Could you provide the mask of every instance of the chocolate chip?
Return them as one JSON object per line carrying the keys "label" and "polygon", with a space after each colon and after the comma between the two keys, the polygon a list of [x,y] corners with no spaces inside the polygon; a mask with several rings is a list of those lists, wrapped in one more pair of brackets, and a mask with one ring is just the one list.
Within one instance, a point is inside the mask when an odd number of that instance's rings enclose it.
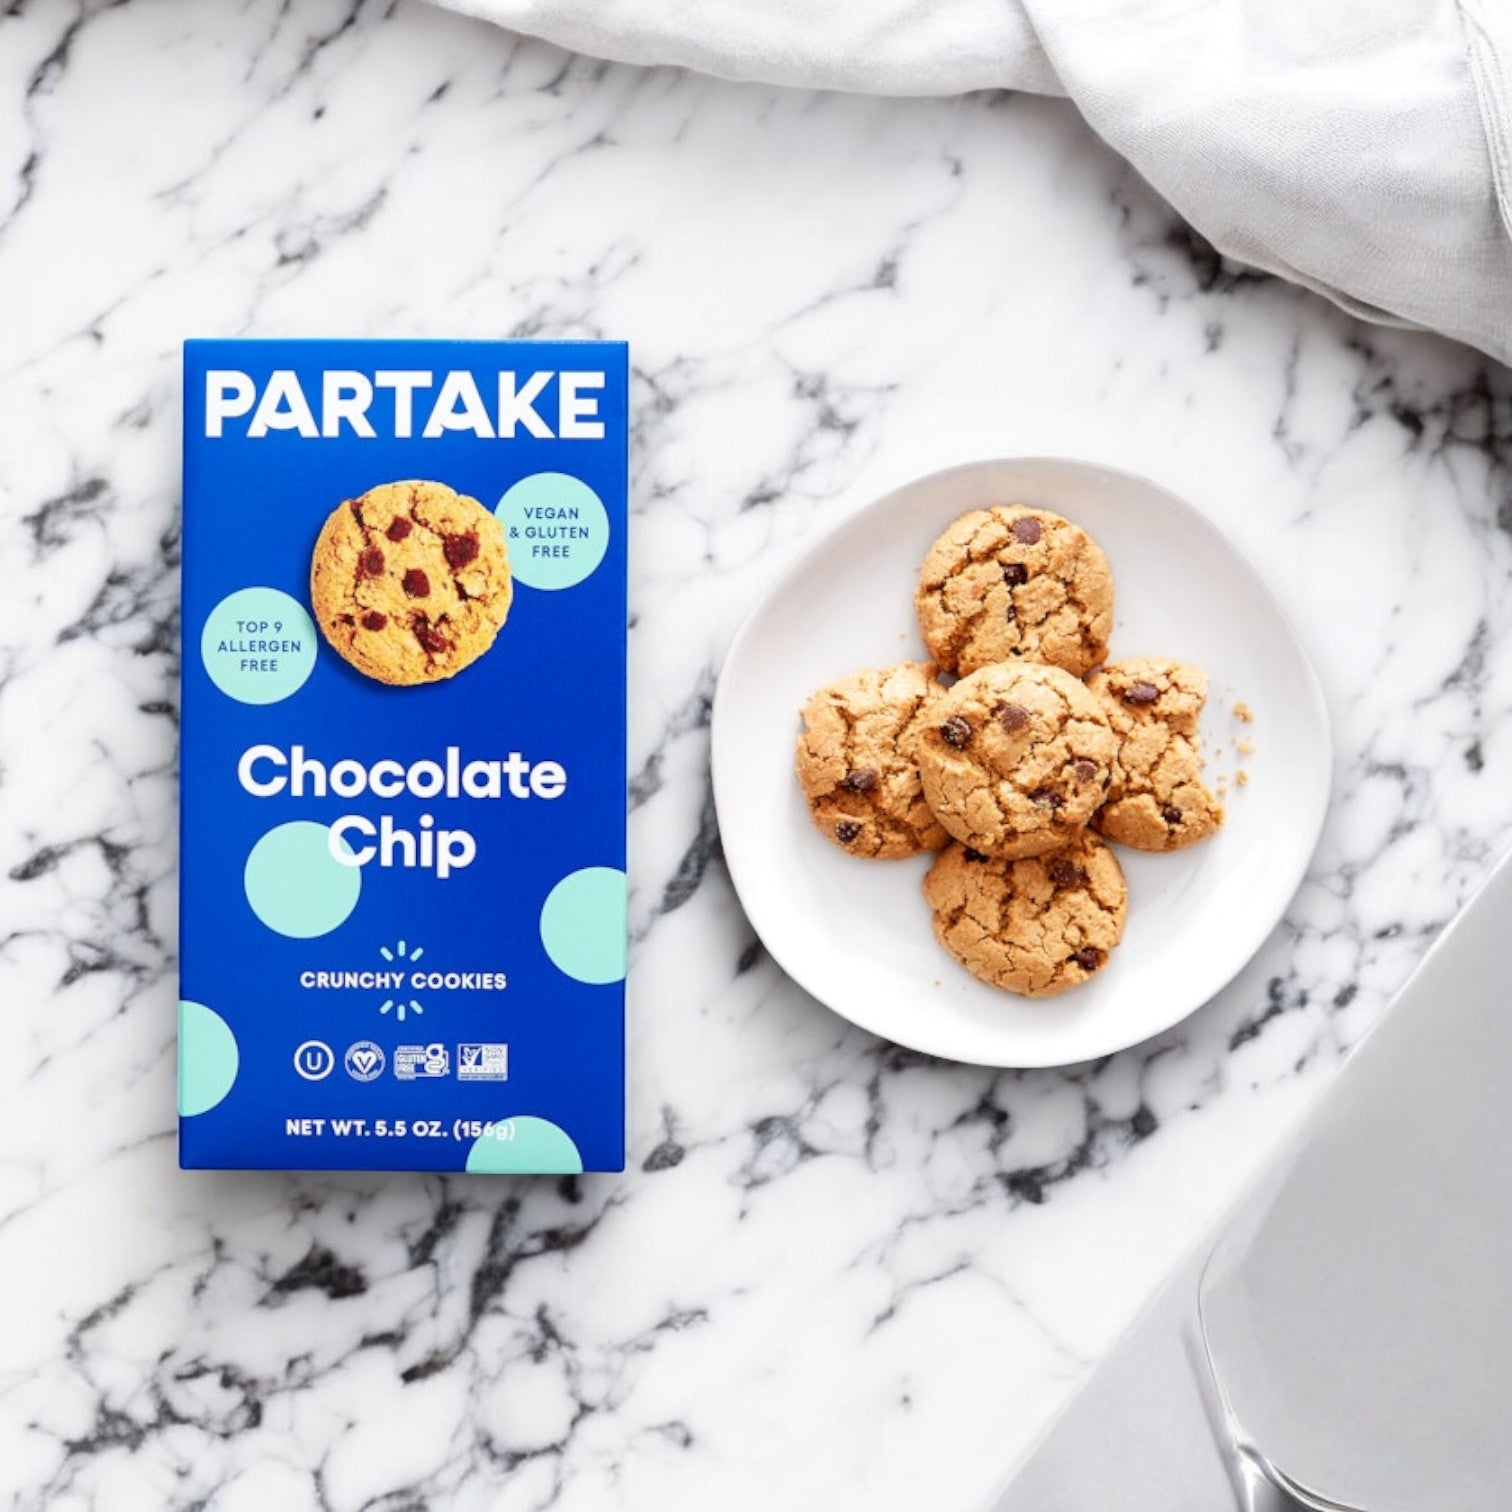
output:
{"label": "chocolate chip", "polygon": [[412,532],[413,524],[407,516],[396,516],[388,527],[385,533],[389,541],[398,542],[404,540]]}
{"label": "chocolate chip", "polygon": [[987,856],[973,848],[966,847],[963,852],[964,860],[970,863],[982,863],[988,860]]}
{"label": "chocolate chip", "polygon": [[842,820],[835,825],[835,837],[842,843],[848,844],[855,840],[862,832],[862,824],[851,820]]}
{"label": "chocolate chip", "polygon": [[1097,970],[1103,962],[1103,953],[1094,947],[1086,946],[1077,950],[1071,958],[1078,966],[1089,972]]}
{"label": "chocolate chip", "polygon": [[863,768],[848,771],[842,779],[840,785],[851,792],[866,793],[876,789],[880,777],[875,770]]}
{"label": "chocolate chip", "polygon": [[1040,522],[1031,516],[1022,516],[1014,520],[1011,529],[1016,540],[1023,545],[1032,545],[1040,541],[1043,532]]}
{"label": "chocolate chip", "polygon": [[362,624],[365,629],[375,632],[383,630],[387,624],[388,620],[385,614],[375,611],[368,611],[362,618]]}
{"label": "chocolate chip", "polygon": [[999,723],[1006,732],[1012,734],[1027,727],[1030,722],[1030,712],[1021,705],[1011,702],[1002,705],[998,712]]}
{"label": "chocolate chip", "polygon": [[1004,564],[1002,570],[1004,582],[1011,587],[1022,586],[1028,579],[1028,570],[1024,565],[1017,563]]}
{"label": "chocolate chip", "polygon": [[1174,805],[1166,805],[1161,809],[1161,814],[1166,823],[1173,826],[1179,823],[1182,818],[1182,810]]}
{"label": "chocolate chip", "polygon": [[1086,758],[1079,758],[1073,765],[1073,773],[1078,780],[1084,783],[1092,782],[1098,775],[1099,769],[1094,762]]}
{"label": "chocolate chip", "polygon": [[370,547],[361,552],[358,559],[357,570],[358,577],[376,577],[384,571],[385,559],[381,550],[375,547]]}
{"label": "chocolate chip", "polygon": [[1005,619],[1007,623],[1012,624],[1016,623],[1017,617],[1015,605],[1011,603],[1005,608]]}
{"label": "chocolate chip", "polygon": [[1060,794],[1049,788],[1040,788],[1029,795],[1032,802],[1038,807],[1057,810],[1063,806],[1064,800]]}
{"label": "chocolate chip", "polygon": [[1159,689],[1153,684],[1143,681],[1136,681],[1129,688],[1124,696],[1126,702],[1137,705],[1147,705],[1156,701],[1159,696]]}
{"label": "chocolate chip", "polygon": [[454,571],[458,570],[474,561],[479,554],[479,543],[475,532],[464,535],[446,537],[443,548],[446,560]]}
{"label": "chocolate chip", "polygon": [[1082,874],[1074,864],[1063,857],[1057,857],[1048,862],[1046,870],[1050,880],[1058,886],[1072,886],[1081,880]]}
{"label": "chocolate chip", "polygon": [[960,716],[952,716],[942,723],[939,728],[940,735],[951,747],[958,749],[964,748],[971,738],[972,728],[968,721]]}
{"label": "chocolate chip", "polygon": [[405,572],[402,582],[403,589],[406,595],[413,598],[420,598],[429,597],[430,587],[428,576],[423,569],[413,568]]}
{"label": "chocolate chip", "polygon": [[433,656],[451,650],[451,643],[438,627],[432,624],[424,613],[416,613],[411,620],[411,629],[417,641],[426,652]]}

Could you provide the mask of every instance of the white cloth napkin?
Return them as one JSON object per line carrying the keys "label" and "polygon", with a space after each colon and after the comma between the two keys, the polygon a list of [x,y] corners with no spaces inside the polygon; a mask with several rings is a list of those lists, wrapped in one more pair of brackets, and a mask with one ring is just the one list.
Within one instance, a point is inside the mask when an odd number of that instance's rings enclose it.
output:
{"label": "white cloth napkin", "polygon": [[679,64],[728,78],[891,94],[946,94],[991,87],[1063,94],[1220,252],[1309,286],[1368,319],[1436,329],[1512,362],[1512,0],[441,0],[447,4],[581,52],[627,62]]}

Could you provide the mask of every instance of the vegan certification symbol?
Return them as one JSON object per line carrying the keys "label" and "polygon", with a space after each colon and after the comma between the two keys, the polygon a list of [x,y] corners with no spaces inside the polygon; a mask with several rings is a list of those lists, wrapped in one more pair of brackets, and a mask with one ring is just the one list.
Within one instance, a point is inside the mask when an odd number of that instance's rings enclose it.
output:
{"label": "vegan certification symbol", "polygon": [[369,1040],[360,1040],[350,1045],[345,1054],[344,1063],[347,1074],[361,1083],[374,1081],[384,1072],[387,1057],[381,1047]]}
{"label": "vegan certification symbol", "polygon": [[329,1076],[335,1065],[335,1056],[330,1046],[323,1041],[312,1039],[301,1043],[294,1052],[293,1061],[294,1068],[300,1077],[311,1082],[320,1081]]}

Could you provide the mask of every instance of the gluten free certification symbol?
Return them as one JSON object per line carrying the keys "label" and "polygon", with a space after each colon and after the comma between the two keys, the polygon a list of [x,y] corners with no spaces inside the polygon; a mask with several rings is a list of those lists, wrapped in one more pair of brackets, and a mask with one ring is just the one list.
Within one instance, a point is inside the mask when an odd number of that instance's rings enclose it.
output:
{"label": "gluten free certification symbol", "polygon": [[447,1077],[450,1071],[450,1054],[446,1045],[438,1041],[423,1045],[402,1045],[395,1047],[394,1068],[395,1076],[401,1080],[436,1079]]}

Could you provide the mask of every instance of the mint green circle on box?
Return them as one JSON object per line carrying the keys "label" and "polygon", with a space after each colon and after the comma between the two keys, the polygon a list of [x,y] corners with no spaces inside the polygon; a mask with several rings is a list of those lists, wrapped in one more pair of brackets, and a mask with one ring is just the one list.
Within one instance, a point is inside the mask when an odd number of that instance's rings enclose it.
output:
{"label": "mint green circle on box", "polygon": [[465,1171],[477,1174],[577,1174],[583,1171],[582,1157],[571,1137],[555,1123],[535,1116],[519,1116],[499,1120],[494,1129],[475,1139],[466,1158]]}
{"label": "mint green circle on box", "polygon": [[201,657],[209,677],[222,692],[243,704],[262,705],[278,702],[300,690],[316,664],[317,632],[309,613],[296,599],[278,589],[251,587],[232,593],[218,603],[207,618],[201,636]]}
{"label": "mint green circle on box", "polygon": [[210,1008],[191,1000],[180,1000],[178,1007],[178,1110],[181,1116],[192,1117],[208,1111],[220,1103],[233,1088],[239,1067],[239,1053],[234,1034],[224,1019]]}
{"label": "mint green circle on box", "polygon": [[[305,939],[327,934],[344,922],[355,908],[361,891],[361,867],[341,863],[331,851],[331,831],[323,824],[304,820],[284,823],[265,833],[254,846],[245,864],[244,887],[249,906],[264,925],[285,937]],[[343,839],[335,844],[344,855],[353,854]]]}
{"label": "mint green circle on box", "polygon": [[558,590],[573,587],[590,576],[604,558],[611,531],[607,512],[597,493],[583,481],[564,473],[542,472],[519,481],[504,494],[494,512],[504,525],[512,575],[521,583],[538,590]]}
{"label": "mint green circle on box", "polygon": [[572,872],[553,886],[543,905],[540,920],[541,941],[551,961],[566,975],[583,983],[602,985],[623,980],[627,965],[627,884],[625,874],[613,867],[591,867]]}

